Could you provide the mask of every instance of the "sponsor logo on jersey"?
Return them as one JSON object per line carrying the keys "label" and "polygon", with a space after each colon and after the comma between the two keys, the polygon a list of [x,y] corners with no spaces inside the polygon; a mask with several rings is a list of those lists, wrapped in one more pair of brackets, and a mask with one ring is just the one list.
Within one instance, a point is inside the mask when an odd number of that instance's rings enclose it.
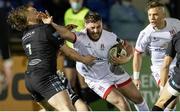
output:
{"label": "sponsor logo on jersey", "polygon": [[101,50],[104,50],[105,48],[104,44],[101,44],[100,47]]}
{"label": "sponsor logo on jersey", "polygon": [[152,42],[156,42],[161,40],[157,38],[159,37],[152,37]]}
{"label": "sponsor logo on jersey", "polygon": [[103,92],[105,91],[105,88],[101,86],[100,85],[98,89]]}
{"label": "sponsor logo on jersey", "polygon": [[87,45],[84,46],[87,48],[91,48],[91,46],[89,42]]}
{"label": "sponsor logo on jersey", "polygon": [[34,59],[30,61],[28,65],[29,65],[33,66],[38,64],[43,60],[40,59]]}
{"label": "sponsor logo on jersey", "polygon": [[24,41],[28,38],[30,38],[34,33],[35,35],[35,31],[33,31],[26,33],[22,38],[23,42]]}

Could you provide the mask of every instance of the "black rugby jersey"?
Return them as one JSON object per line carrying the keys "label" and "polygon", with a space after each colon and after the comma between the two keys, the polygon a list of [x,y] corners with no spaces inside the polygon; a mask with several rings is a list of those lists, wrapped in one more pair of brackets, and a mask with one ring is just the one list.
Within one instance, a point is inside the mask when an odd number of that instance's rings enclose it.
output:
{"label": "black rugby jersey", "polygon": [[22,39],[22,43],[25,53],[28,57],[29,60],[28,65],[28,70],[44,70],[48,72],[56,72],[56,63],[57,55],[60,45],[61,47],[64,43],[64,40],[60,38],[53,28],[49,25],[44,25],[44,24],[42,25],[37,25],[31,26],[28,30],[24,32]]}
{"label": "black rugby jersey", "polygon": [[175,81],[178,82],[179,86],[180,84],[180,32],[178,32],[173,38],[171,42],[169,43],[168,48],[166,52],[166,55],[171,56],[173,58],[177,58],[176,67],[174,68],[175,74],[176,75],[173,75]]}

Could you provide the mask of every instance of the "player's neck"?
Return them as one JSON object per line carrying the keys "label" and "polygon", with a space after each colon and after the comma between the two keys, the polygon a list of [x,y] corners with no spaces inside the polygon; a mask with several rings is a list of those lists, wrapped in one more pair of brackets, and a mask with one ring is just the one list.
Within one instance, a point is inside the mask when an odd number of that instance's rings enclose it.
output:
{"label": "player's neck", "polygon": [[34,22],[30,21],[32,22],[28,22],[28,25],[31,25],[29,26],[39,24],[38,22]]}
{"label": "player's neck", "polygon": [[156,30],[160,30],[166,27],[166,23],[167,25],[166,21],[162,21],[160,25],[156,27],[153,28]]}

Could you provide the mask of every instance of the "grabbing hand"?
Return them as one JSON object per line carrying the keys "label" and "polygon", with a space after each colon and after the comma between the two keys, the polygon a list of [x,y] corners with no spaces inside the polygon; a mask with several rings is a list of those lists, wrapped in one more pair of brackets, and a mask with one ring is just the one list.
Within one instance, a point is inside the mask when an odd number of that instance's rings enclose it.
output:
{"label": "grabbing hand", "polygon": [[85,55],[87,56],[83,56],[83,61],[82,62],[87,65],[89,65],[93,64],[93,61],[96,60],[96,57],[89,55]]}
{"label": "grabbing hand", "polygon": [[131,59],[128,59],[132,57],[121,56],[117,57],[114,56],[110,58],[112,59],[110,60],[114,65],[123,64],[129,61]]}
{"label": "grabbing hand", "polygon": [[50,14],[46,11],[45,10],[46,16],[42,16],[42,20],[44,24],[51,24],[52,21],[53,23],[53,17],[49,15]]}

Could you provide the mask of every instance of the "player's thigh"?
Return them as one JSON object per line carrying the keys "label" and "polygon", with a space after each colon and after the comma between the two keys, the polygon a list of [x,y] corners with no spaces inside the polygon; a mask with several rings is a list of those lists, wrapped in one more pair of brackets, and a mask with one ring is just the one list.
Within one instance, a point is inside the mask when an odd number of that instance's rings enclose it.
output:
{"label": "player's thigh", "polygon": [[76,75],[78,76],[78,80],[80,84],[81,88],[85,88],[88,87],[87,83],[85,81],[84,77],[79,73]]}
{"label": "player's thigh", "polygon": [[48,103],[58,110],[67,110],[65,111],[70,110],[75,110],[70,99],[68,94],[66,90],[62,90],[64,91],[61,91],[52,96],[48,101]]}
{"label": "player's thigh", "polygon": [[46,100],[41,100],[43,101],[37,102],[41,107],[47,111],[55,111],[55,108],[50,105]]}
{"label": "player's thigh", "polygon": [[77,75],[76,74],[76,70],[73,68],[64,68],[64,72],[66,77],[70,83],[72,87],[75,87]]}
{"label": "player's thigh", "polygon": [[74,104],[75,107],[77,111],[87,111],[91,110],[89,106],[84,102],[80,99],[76,100],[76,102]]}
{"label": "player's thigh", "polygon": [[135,86],[132,81],[130,82],[129,83],[122,87],[120,87],[118,88],[123,95],[130,100],[136,104],[138,104],[142,102],[143,102],[143,98],[140,92]]}
{"label": "player's thigh", "polygon": [[173,89],[169,84],[169,82],[167,82],[167,83],[163,89],[160,96],[155,104],[156,105],[162,108],[164,108],[174,100],[175,100],[176,96],[174,96],[171,92],[176,90],[171,90]]}
{"label": "player's thigh", "polygon": [[118,103],[119,102],[126,102],[124,97],[116,88],[112,88],[111,92],[107,95],[106,100],[111,103],[114,104]]}
{"label": "player's thigh", "polygon": [[118,109],[123,110],[130,111],[130,109],[129,105],[123,95],[115,88],[113,88],[106,98],[106,102],[107,101],[117,107]]}

